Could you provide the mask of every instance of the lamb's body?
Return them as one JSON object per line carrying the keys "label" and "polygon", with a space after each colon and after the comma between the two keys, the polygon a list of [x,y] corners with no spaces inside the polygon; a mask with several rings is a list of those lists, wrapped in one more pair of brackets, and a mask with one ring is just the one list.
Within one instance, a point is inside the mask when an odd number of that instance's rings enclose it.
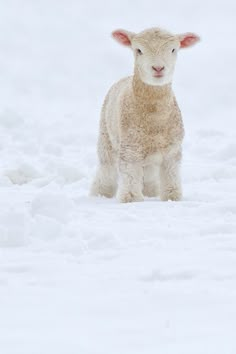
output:
{"label": "lamb's body", "polygon": [[[158,196],[159,168],[161,167],[167,169],[175,160],[175,165],[180,162],[181,156],[181,145],[183,137],[183,126],[180,112],[170,85],[156,87],[151,89],[135,77],[128,77],[113,85],[107,95],[102,109],[100,127],[100,131],[98,145],[98,153],[101,166],[93,188],[95,194],[99,194],[111,197],[115,194],[117,186],[118,169],[130,169],[131,165],[135,164],[135,169],[140,171],[124,178],[133,180],[128,183],[132,190],[128,194],[120,193],[119,198],[122,201],[141,200],[142,196],[141,192],[148,196]],[[161,197],[165,200],[170,198],[170,192],[173,200],[181,198],[180,182],[176,180],[177,176],[175,167],[174,176],[164,177],[166,183],[170,178],[175,180],[175,186],[163,183]],[[141,191],[135,184],[143,183],[143,187]]]}
{"label": "lamb's body", "polygon": [[141,80],[139,72],[135,69],[134,76],[128,77],[114,84],[106,96],[101,113],[100,130],[98,145],[99,168],[91,191],[92,195],[103,195],[107,197],[114,197],[119,183],[118,199],[122,202],[141,201],[144,195],[154,197],[160,194],[161,200],[181,200],[181,186],[179,172],[179,167],[181,160],[181,146],[184,134],[181,114],[170,84],[159,86],[148,85]]}

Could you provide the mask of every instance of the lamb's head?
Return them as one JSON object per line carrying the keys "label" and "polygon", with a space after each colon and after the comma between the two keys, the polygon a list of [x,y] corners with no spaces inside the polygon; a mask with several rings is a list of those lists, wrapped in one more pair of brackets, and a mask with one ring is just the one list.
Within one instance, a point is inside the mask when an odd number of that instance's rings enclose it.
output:
{"label": "lamb's head", "polygon": [[157,28],[152,28],[137,34],[135,33],[120,29],[113,32],[112,36],[120,43],[131,48],[133,50],[135,59],[135,70],[138,74],[141,80],[146,84],[156,86],[161,86],[169,83],[172,81],[178,50],[181,48],[186,48],[193,45],[198,42],[200,38],[195,33],[189,33],[174,35],[164,30]]}

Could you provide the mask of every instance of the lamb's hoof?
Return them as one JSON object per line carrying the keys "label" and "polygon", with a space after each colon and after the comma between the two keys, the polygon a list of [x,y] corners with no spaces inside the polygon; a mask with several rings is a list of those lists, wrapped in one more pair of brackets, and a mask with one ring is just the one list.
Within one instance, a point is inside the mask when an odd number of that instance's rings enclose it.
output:
{"label": "lamb's hoof", "polygon": [[173,191],[170,191],[162,193],[160,197],[162,201],[169,201],[167,200],[176,201],[181,201],[182,199],[182,193],[180,191],[176,190],[171,190]]}
{"label": "lamb's hoof", "polygon": [[117,198],[119,202],[123,203],[140,202],[144,200],[144,199],[142,194],[134,194],[131,192],[127,192],[129,193],[118,193],[118,194]]}

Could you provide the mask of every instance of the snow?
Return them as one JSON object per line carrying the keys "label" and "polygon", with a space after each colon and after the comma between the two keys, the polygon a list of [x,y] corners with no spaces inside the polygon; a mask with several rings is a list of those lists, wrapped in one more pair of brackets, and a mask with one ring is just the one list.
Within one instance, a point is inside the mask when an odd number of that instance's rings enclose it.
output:
{"label": "snow", "polygon": [[[236,5],[233,0],[217,1],[186,0],[157,2],[153,0],[127,1],[107,1],[43,0],[38,2],[26,0],[2,0],[0,6],[0,261],[0,353],[5,354],[194,354],[236,354],[236,184],[235,103],[236,81],[235,69],[236,55],[234,40],[236,33],[235,17]],[[118,27],[136,31],[158,24],[176,32],[194,31],[202,36],[202,42],[194,48],[180,52],[174,83],[174,88],[183,113],[186,132],[182,172],[183,176],[184,198],[183,202],[161,202],[157,199],[147,199],[142,203],[120,204],[115,200],[88,197],[88,191],[96,166],[96,144],[100,108],[105,94],[111,83],[132,72],[132,55],[128,50],[117,45],[110,37],[110,32]]]}

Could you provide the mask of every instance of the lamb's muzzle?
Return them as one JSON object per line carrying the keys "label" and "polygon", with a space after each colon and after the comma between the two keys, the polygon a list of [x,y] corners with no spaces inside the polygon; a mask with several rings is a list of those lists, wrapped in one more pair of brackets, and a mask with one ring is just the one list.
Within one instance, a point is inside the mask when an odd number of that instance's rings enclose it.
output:
{"label": "lamb's muzzle", "polygon": [[162,67],[158,66],[152,66],[153,72],[154,70],[153,76],[159,78],[164,76],[164,71],[165,67],[163,65]]}

